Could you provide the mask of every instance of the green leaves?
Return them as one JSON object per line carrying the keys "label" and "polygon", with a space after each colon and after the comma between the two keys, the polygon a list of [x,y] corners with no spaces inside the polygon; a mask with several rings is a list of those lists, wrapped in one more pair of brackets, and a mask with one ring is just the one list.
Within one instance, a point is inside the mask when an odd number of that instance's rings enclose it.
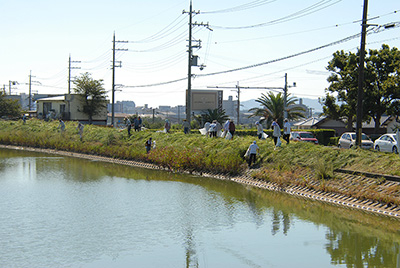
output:
{"label": "green leaves", "polygon": [[[261,116],[267,119],[268,126],[274,119],[278,119],[278,122],[281,127],[283,126],[284,114],[284,99],[282,93],[275,94],[272,92],[268,92],[267,95],[264,94],[259,98],[255,101],[262,105],[262,108],[253,108],[248,111],[254,112],[252,116]],[[295,120],[304,117],[303,113],[301,113],[305,110],[301,107],[295,105],[298,98],[290,97],[288,93],[287,104],[288,120]]]}
{"label": "green leaves", "polygon": [[74,91],[82,96],[82,106],[80,109],[80,111],[88,115],[90,124],[92,122],[92,118],[105,108],[106,104],[106,92],[103,86],[103,80],[94,80],[89,73],[84,73],[73,82],[75,86]]}
{"label": "green leaves", "polygon": [[0,117],[6,116],[7,117],[20,117],[22,112],[21,109],[20,105],[17,100],[7,99],[6,100],[6,96],[4,93],[0,93]]}

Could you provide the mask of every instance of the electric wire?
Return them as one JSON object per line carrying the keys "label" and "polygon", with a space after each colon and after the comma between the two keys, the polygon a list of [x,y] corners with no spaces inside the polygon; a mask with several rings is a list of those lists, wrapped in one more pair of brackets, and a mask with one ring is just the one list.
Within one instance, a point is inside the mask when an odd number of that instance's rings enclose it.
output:
{"label": "electric wire", "polygon": [[[211,27],[217,29],[234,30],[245,29],[262,27],[274,25],[285,22],[297,19],[314,13],[327,8],[338,3],[342,1],[342,0],[322,0],[317,3],[307,7],[303,9],[286,16],[273,20],[263,23],[251,25],[243,26],[230,26],[232,27],[222,26],[212,25]],[[329,3],[332,2],[333,1],[333,3]]]}
{"label": "electric wire", "polygon": [[[164,43],[151,48],[150,48],[143,50],[129,50],[129,52],[136,53],[151,52],[155,52],[159,51],[164,50],[177,45],[186,40],[187,35],[187,31],[186,29],[180,33]],[[198,33],[198,32],[203,30],[202,28],[198,28],[194,31],[193,35]]]}
{"label": "electric wire", "polygon": [[[141,40],[135,41],[130,41],[130,43],[145,43],[157,41],[171,34],[170,32],[172,31],[172,33],[173,33],[183,27],[182,22],[184,20],[186,20],[186,17],[181,14],[176,18],[176,19],[164,28],[158,32],[148,37]],[[179,26],[179,28],[175,29],[175,28]],[[181,18],[181,20],[177,20]]]}
{"label": "electric wire", "polygon": [[[273,63],[277,62],[296,57],[302,55],[310,53],[328,47],[347,42],[361,36],[361,32],[342,39],[332,42],[328,44],[297,53],[287,56],[260,63],[233,69],[217,72],[206,74],[191,75],[195,78],[198,77],[203,77],[216,75],[234,72],[253,68]],[[186,77],[170,81],[163,82],[151,84],[134,86],[124,86],[127,87],[133,88],[138,87],[150,87],[169,84],[185,80],[188,78]],[[372,29],[367,30],[367,35],[373,33],[377,33],[385,30],[385,26],[379,26]],[[396,22],[391,24],[395,25],[391,28],[399,27],[400,22]]]}
{"label": "electric wire", "polygon": [[209,14],[224,13],[241,11],[258,7],[264,5],[272,3],[278,1],[276,0],[257,0],[249,3],[243,4],[238,6],[225,9],[218,10],[205,12],[201,12],[201,14]]}

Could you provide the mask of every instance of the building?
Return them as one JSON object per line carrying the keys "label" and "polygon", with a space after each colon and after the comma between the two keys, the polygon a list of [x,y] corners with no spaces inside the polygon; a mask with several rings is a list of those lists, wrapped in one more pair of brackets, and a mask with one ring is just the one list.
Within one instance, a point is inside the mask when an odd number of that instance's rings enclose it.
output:
{"label": "building", "polygon": [[[396,116],[388,116],[387,118],[383,120],[383,123],[381,120],[381,127],[387,128],[386,129],[387,133],[395,133],[397,129],[400,129],[400,119]],[[382,118],[381,119],[382,121]]]}
{"label": "building", "polygon": [[293,124],[293,129],[331,129],[335,130],[336,135],[338,136],[347,131],[346,125],[343,121],[339,120],[334,120],[327,117],[312,117],[305,119]]}
{"label": "building", "polygon": [[232,118],[233,117],[237,117],[237,100],[234,101],[232,96],[228,96],[228,100],[223,100],[223,108],[225,111],[226,115],[227,115]]}
{"label": "building", "polygon": [[[67,94],[59,96],[37,99],[37,117],[41,119],[46,119],[50,117],[52,119],[57,119],[59,118],[65,120],[79,121],[85,123],[89,123],[89,118],[87,114],[81,112],[82,103],[83,99],[82,95],[76,94]],[[103,109],[96,115],[92,119],[92,124],[99,125],[106,125],[107,121],[107,108],[106,104]],[[104,100],[105,104],[109,102],[108,100]]]}

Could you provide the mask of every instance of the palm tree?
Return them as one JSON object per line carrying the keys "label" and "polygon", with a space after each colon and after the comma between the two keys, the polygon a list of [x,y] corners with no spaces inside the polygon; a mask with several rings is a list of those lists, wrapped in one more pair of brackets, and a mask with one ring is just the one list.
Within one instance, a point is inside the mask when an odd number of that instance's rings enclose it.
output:
{"label": "palm tree", "polygon": [[[284,113],[284,99],[281,93],[275,94],[269,91],[266,96],[264,93],[263,95],[255,101],[262,105],[262,107],[256,107],[249,110],[249,111],[254,113],[248,117],[262,116],[267,120],[267,125],[269,126],[273,120],[278,119],[278,124],[283,127]],[[303,113],[305,109],[299,106],[295,105],[298,99],[294,97],[290,97],[289,98],[290,94],[288,94],[287,103],[287,108],[288,120],[294,120],[305,117]]]}
{"label": "palm tree", "polygon": [[207,109],[206,111],[201,114],[197,116],[195,116],[195,118],[199,123],[201,126],[206,122],[211,122],[214,120],[215,120],[221,124],[222,125],[223,125],[225,121],[229,119],[229,117],[230,116],[226,115],[225,110],[216,109],[212,110],[211,109]]}

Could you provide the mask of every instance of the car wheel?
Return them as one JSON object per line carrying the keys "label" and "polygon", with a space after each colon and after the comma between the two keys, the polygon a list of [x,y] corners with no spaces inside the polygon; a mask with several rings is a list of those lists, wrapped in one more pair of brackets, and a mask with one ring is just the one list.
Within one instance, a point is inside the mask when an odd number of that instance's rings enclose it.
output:
{"label": "car wheel", "polygon": [[396,146],[393,146],[392,151],[393,153],[398,154],[398,150]]}
{"label": "car wheel", "polygon": [[375,150],[377,151],[381,151],[380,150],[379,146],[375,146]]}

